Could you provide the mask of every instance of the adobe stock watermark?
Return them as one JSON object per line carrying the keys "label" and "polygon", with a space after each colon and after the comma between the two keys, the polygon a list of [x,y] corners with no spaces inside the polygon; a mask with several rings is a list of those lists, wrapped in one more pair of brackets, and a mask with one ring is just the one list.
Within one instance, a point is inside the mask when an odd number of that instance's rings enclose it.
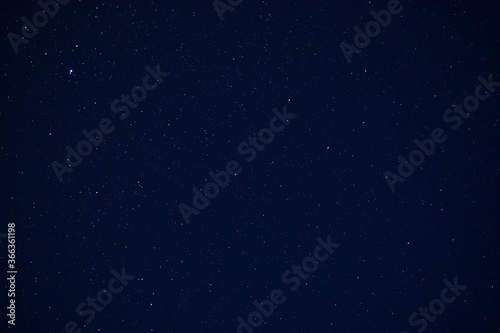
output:
{"label": "adobe stock watermark", "polygon": [[[440,293],[440,297],[430,301],[428,307],[419,307],[418,312],[414,312],[409,316],[408,323],[412,326],[420,326],[417,330],[418,333],[424,332],[428,326],[428,322],[431,323],[435,321],[437,316],[443,313],[445,309],[445,304],[450,304],[456,300],[458,296],[460,296],[462,292],[468,288],[467,286],[458,284],[457,277],[455,277],[453,284],[446,279],[443,281],[446,286]],[[407,331],[402,331],[399,333],[410,333]]]}
{"label": "adobe stock watermark", "polygon": [[[128,275],[123,267],[121,273],[118,273],[114,268],[111,272],[114,277],[109,280],[107,287],[107,289],[101,289],[97,294],[95,298],[87,297],[86,301],[79,303],[75,310],[76,314],[81,317],[88,316],[85,320],[84,327],[92,322],[95,318],[96,312],[102,312],[106,306],[110,304],[113,299],[113,295],[116,295],[122,292],[129,282],[134,280],[136,276]],[[64,332],[59,333],[80,333],[82,330],[76,322],[72,321],[68,321],[64,327]]]}
{"label": "adobe stock watermark", "polygon": [[[189,224],[191,215],[198,215],[202,209],[204,209],[209,205],[210,201],[218,196],[220,189],[226,188],[230,182],[231,176],[236,176],[243,172],[239,162],[235,160],[230,160],[226,165],[224,170],[215,173],[211,170],[208,174],[213,181],[205,184],[203,188],[203,193],[197,187],[193,186],[192,190],[194,194],[192,201],[193,207],[183,203],[178,204],[179,210],[186,224]],[[275,107],[272,111],[275,115],[269,122],[269,128],[265,127],[259,131],[257,136],[248,136],[247,140],[241,142],[237,148],[238,153],[243,156],[248,156],[245,160],[251,163],[256,157],[258,152],[264,151],[266,145],[271,143],[274,139],[276,133],[283,131],[288,124],[290,119],[294,119],[297,115],[287,112],[285,105],[280,113]],[[278,127],[277,121],[280,122]]]}
{"label": "adobe stock watermark", "polygon": [[[396,189],[395,184],[402,183],[415,172],[415,167],[421,166],[425,161],[425,156],[429,157],[436,151],[436,144],[441,144],[445,142],[448,137],[442,128],[436,127],[430,133],[430,139],[425,139],[421,141],[417,139],[413,141],[418,148],[410,152],[407,159],[401,155],[398,156],[399,164],[397,168],[398,174],[386,170],[383,175],[391,191],[395,192]],[[445,110],[442,117],[445,123],[451,123],[452,130],[457,130],[462,125],[463,119],[469,118],[471,112],[475,112],[479,107],[480,101],[484,101],[489,98],[491,93],[495,92],[495,87],[500,87],[500,82],[496,82],[492,80],[492,74],[489,74],[487,81],[482,75],[477,77],[480,84],[475,88],[474,95],[470,95],[465,97],[462,104],[452,104],[453,109],[449,109]],[[481,89],[486,89],[485,93],[481,93]]]}
{"label": "adobe stock watermark", "polygon": [[[318,268],[319,262],[325,261],[333,254],[334,250],[340,247],[341,243],[333,243],[329,234],[326,241],[319,237],[315,238],[318,244],[315,248],[312,256],[305,257],[302,261],[301,265],[292,265],[290,270],[284,271],[281,277],[282,281],[285,285],[292,284],[290,291],[295,292],[300,286],[302,281],[307,280]],[[261,302],[255,301],[252,303],[256,309],[247,316],[247,321],[240,316],[236,319],[239,324],[236,329],[236,333],[252,333],[254,329],[262,325],[264,321],[264,317],[269,318],[274,312],[275,306],[283,304],[286,300],[282,289],[275,289],[270,292],[270,297]]]}
{"label": "adobe stock watermark", "polygon": [[214,0],[212,4],[221,22],[224,20],[224,14],[227,10],[228,11],[232,12],[236,6],[240,5],[241,4],[243,0],[226,0],[227,3],[223,2],[224,1]]}
{"label": "adobe stock watermark", "polygon": [[44,27],[49,23],[49,18],[53,18],[59,13],[59,5],[67,5],[72,0],[49,0],[45,1],[41,0],[37,3],[43,11],[37,11],[32,17],[32,22],[24,16],[21,19],[24,24],[21,27],[21,31],[22,37],[12,32],[8,33],[7,37],[15,53],[19,54],[19,46],[22,44],[28,44],[31,39],[39,33],[39,29]]}
{"label": "adobe stock watermark", "polygon": [[370,13],[375,20],[376,21],[369,21],[364,28],[364,32],[357,26],[354,27],[355,35],[353,39],[354,46],[345,42],[341,42],[339,46],[348,64],[352,61],[351,57],[353,53],[359,54],[363,48],[367,47],[371,41],[371,38],[377,37],[381,31],[381,27],[386,28],[391,21],[393,15],[399,14],[403,9],[398,0],[390,0],[387,4],[387,10],[380,10],[378,13],[371,9]]}
{"label": "adobe stock watermark", "polygon": [[[66,165],[56,161],[51,162],[51,166],[60,183],[63,181],[63,175],[66,173],[72,173],[74,169],[82,163],[84,157],[88,156],[93,152],[93,147],[98,147],[102,142],[105,134],[111,134],[116,128],[111,119],[107,118],[103,118],[98,122],[98,127],[87,131],[86,129],[82,130],[82,134],[89,140],[81,140],[76,146],[76,150],[67,145],[65,149],[67,152],[65,160]],[[168,77],[169,73],[160,71],[159,63],[154,70],[148,66],[144,67],[149,74],[145,75],[142,80],[142,86],[136,86],[131,89],[130,94],[121,94],[120,99],[115,99],[111,104],[111,110],[114,114],[121,113],[119,120],[124,120],[130,115],[130,109],[136,109],[140,102],[144,101],[147,96],[147,92],[156,89],[159,83],[163,82],[163,78]],[[150,78],[155,81],[150,82]]]}
{"label": "adobe stock watermark", "polygon": [[[7,315],[9,318],[8,323],[15,326],[16,314],[16,280],[17,276],[16,255],[16,227],[15,223],[7,223],[8,229],[7,228],[8,243],[7,249],[8,255],[7,266],[8,284],[7,294],[9,301],[9,305],[7,308]],[[19,292],[20,288],[17,288]]]}

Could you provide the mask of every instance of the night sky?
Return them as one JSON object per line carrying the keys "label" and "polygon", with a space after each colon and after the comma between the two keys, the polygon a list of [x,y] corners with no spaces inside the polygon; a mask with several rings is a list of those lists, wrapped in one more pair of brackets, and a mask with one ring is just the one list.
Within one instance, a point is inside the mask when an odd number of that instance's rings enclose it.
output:
{"label": "night sky", "polygon": [[[499,233],[500,133],[499,1],[287,1],[207,0],[112,2],[36,0],[2,2],[0,19],[3,36],[0,63],[0,265],[3,278],[1,332],[83,333],[88,332],[304,332],[390,332],[500,332]],[[9,249],[14,261],[16,274],[9,273]],[[7,316],[13,299],[15,318]]]}

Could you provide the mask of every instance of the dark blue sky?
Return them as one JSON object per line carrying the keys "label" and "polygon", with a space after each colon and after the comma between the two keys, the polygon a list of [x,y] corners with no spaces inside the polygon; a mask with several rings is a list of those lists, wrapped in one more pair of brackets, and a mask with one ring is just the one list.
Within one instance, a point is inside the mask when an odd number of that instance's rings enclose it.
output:
{"label": "dark blue sky", "polygon": [[[23,17],[31,23],[40,6],[35,0],[0,5],[3,38],[0,66],[0,165],[2,221],[0,225],[0,259],[7,279],[8,223],[15,223],[15,297],[8,296],[10,284],[4,279],[2,332],[66,332],[100,332],[238,332],[298,332],[499,332],[499,204],[500,74],[498,38],[500,7],[496,1],[347,1],[219,1],[222,22],[211,1],[94,2],[71,0],[65,5],[46,7],[46,25],[42,13],[37,16],[41,26],[22,31]],[[15,326],[6,323],[9,300],[15,299]],[[351,51],[347,62],[341,47]]]}

